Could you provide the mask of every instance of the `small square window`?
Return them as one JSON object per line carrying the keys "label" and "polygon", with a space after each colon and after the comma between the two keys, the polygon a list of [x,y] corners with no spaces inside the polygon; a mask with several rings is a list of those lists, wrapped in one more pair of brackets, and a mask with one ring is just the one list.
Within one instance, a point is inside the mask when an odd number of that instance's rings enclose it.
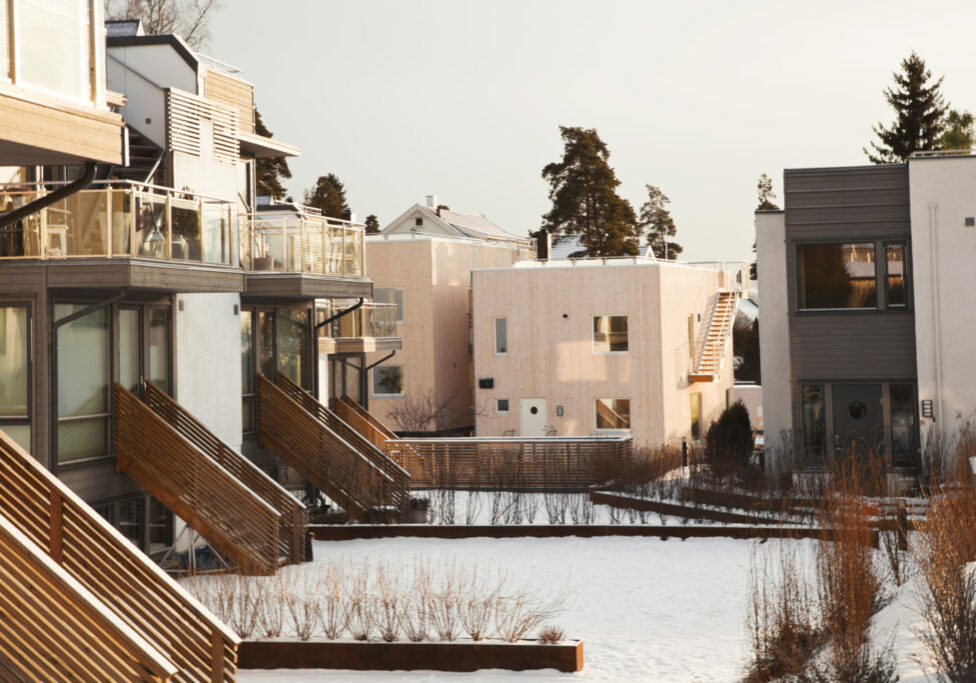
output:
{"label": "small square window", "polygon": [[399,365],[384,365],[373,368],[373,396],[402,396],[404,392],[403,389],[403,367]]}
{"label": "small square window", "polygon": [[509,399],[497,399],[496,404],[496,414],[509,414]]}
{"label": "small square window", "polygon": [[596,428],[599,430],[629,430],[631,426],[630,419],[630,399],[616,399],[604,398],[595,400],[596,414]]}
{"label": "small square window", "polygon": [[627,316],[593,316],[593,341],[595,353],[628,353],[628,335]]}
{"label": "small square window", "polygon": [[423,226],[424,222],[422,217],[416,217],[415,220],[415,226]]}

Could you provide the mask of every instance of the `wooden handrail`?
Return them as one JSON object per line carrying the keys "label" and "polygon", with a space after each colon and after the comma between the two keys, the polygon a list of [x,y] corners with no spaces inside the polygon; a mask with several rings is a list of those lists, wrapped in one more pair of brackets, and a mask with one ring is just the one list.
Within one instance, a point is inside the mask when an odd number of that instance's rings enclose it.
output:
{"label": "wooden handrail", "polygon": [[381,450],[384,450],[386,441],[398,439],[397,435],[356,402],[346,397],[333,399],[333,409],[340,418],[355,428]]}
{"label": "wooden handrail", "polygon": [[217,550],[232,560],[244,574],[273,575],[279,566],[279,538],[280,512],[266,503],[215,461],[205,456],[162,418],[119,384],[114,385],[114,430],[117,467],[128,474],[202,536]]}
{"label": "wooden handrail", "polygon": [[249,460],[223,442],[182,406],[154,384],[146,382],[146,404],[186,439],[217,463],[263,500],[281,513],[279,535],[280,554],[291,563],[302,563],[305,558],[305,536],[308,520],[306,507],[280,485]]}
{"label": "wooden handrail", "polygon": [[89,591],[127,626],[157,649],[179,669],[178,680],[233,681],[236,675],[237,649],[240,639],[75,494],[8,437],[0,431],[0,508],[9,522],[31,542],[42,549],[70,576]]}
{"label": "wooden handrail", "polygon": [[19,680],[39,680],[116,679],[168,681],[179,671],[175,664],[113,613],[97,598],[0,514],[0,580],[6,590],[0,591],[0,608],[5,618],[5,633],[0,639],[0,656],[6,660],[6,665]]}
{"label": "wooden handrail", "polygon": [[364,521],[373,513],[384,511],[399,515],[400,509],[396,483],[392,477],[305,408],[297,401],[263,375],[258,373],[258,443],[270,449],[338,504],[352,519]]}

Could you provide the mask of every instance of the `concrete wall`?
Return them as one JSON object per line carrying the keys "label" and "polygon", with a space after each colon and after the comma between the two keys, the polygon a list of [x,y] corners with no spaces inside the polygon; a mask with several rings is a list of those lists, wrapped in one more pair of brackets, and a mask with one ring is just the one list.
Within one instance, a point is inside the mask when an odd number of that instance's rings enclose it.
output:
{"label": "concrete wall", "polygon": [[[914,159],[909,162],[912,238],[912,284],[916,309],[915,322],[919,400],[932,400],[937,428],[946,433],[953,433],[976,409],[976,370],[972,356],[973,340],[976,336],[976,299],[972,294],[975,277],[973,261],[976,250],[976,227],[966,227],[966,217],[976,217],[976,156],[928,159]],[[934,420],[921,418],[922,439]]]}
{"label": "concrete wall", "polygon": [[773,446],[781,440],[783,433],[791,433],[793,429],[791,390],[789,323],[785,217],[783,212],[760,212],[755,216],[757,268],[762,290],[760,309],[760,339],[762,384],[763,419],[766,444]]}
{"label": "concrete wall", "polygon": [[239,294],[183,294],[178,297],[183,309],[178,304],[174,312],[175,330],[176,400],[230,446],[239,450],[242,440],[240,319],[234,308],[240,303]]}
{"label": "concrete wall", "polygon": [[[702,392],[703,431],[725,406],[725,390],[732,385],[731,342],[728,347],[720,381],[690,384],[688,316],[705,317],[719,287],[719,273],[675,264],[631,264],[529,267],[473,271],[473,299],[475,378],[492,378],[493,389],[477,389],[477,404],[489,407],[475,417],[478,436],[520,433],[519,399],[546,398],[547,424],[561,436],[590,435],[596,432],[595,399],[600,398],[629,398],[633,435],[639,445],[656,446],[691,434],[690,393]],[[628,319],[628,352],[602,355],[593,351],[593,315],[626,315]],[[494,318],[507,318],[508,352],[504,357],[494,355]],[[510,407],[508,415],[497,414],[496,400],[508,398]]]}

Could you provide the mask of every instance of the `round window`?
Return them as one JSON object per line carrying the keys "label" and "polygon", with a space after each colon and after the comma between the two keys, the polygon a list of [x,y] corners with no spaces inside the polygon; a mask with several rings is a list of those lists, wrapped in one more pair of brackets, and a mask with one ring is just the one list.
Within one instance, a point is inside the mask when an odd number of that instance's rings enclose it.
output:
{"label": "round window", "polygon": [[534,415],[538,413],[538,409],[536,406],[532,406],[530,409],[530,413]]}
{"label": "round window", "polygon": [[862,419],[865,415],[867,411],[866,405],[860,401],[852,401],[848,407],[848,412],[851,417],[855,419]]}

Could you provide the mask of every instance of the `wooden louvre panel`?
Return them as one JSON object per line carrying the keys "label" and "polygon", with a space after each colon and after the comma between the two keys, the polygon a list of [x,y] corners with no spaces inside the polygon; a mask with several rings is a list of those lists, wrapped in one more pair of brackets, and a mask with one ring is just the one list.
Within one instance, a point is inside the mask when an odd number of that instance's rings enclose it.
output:
{"label": "wooden louvre panel", "polygon": [[[212,152],[218,162],[233,165],[238,163],[240,159],[239,143],[237,137],[237,114],[235,110],[227,106],[177,90],[166,89],[166,98],[168,122],[167,131],[167,145],[170,150],[182,152],[196,156]],[[203,150],[201,128],[205,119],[212,122],[213,134],[213,150]]]}

